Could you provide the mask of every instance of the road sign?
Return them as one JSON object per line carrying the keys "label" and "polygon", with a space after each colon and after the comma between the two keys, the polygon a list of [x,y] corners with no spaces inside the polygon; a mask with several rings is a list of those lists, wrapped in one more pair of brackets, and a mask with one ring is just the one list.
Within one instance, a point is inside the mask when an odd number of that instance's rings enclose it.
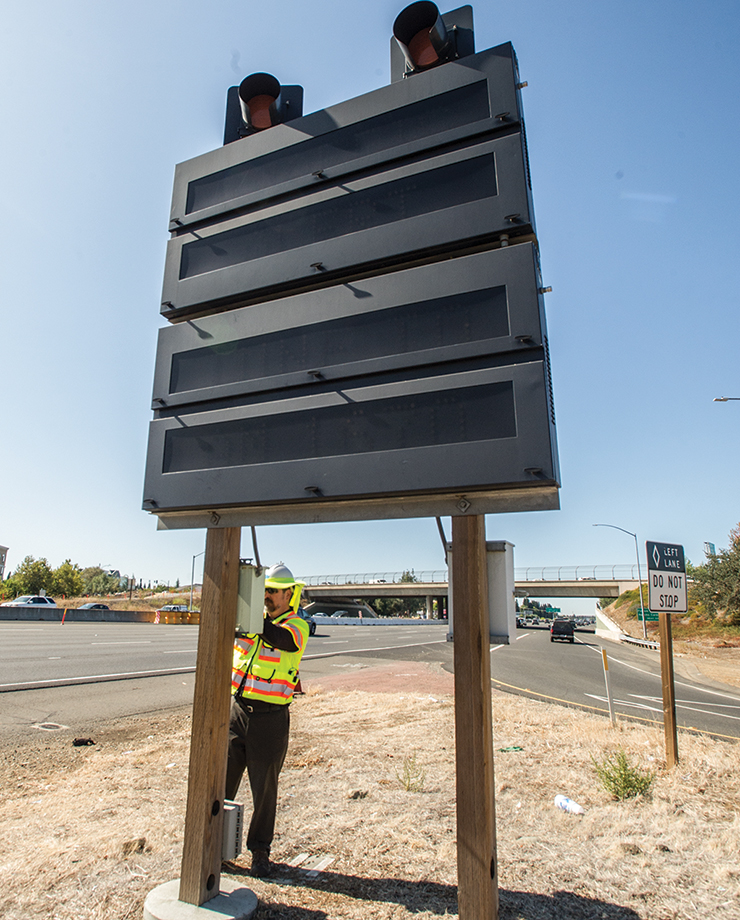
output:
{"label": "road sign", "polygon": [[646,544],[648,563],[649,593],[649,607],[652,612],[687,613],[687,593],[684,554],[683,546],[648,541]]}
{"label": "road sign", "polygon": [[[249,117],[239,125],[232,92],[227,144],[176,167],[161,313],[171,324],[160,331],[143,507],[168,528],[372,519],[558,508],[559,473],[547,330],[517,60],[509,42],[475,54],[470,8],[442,15],[454,53],[438,48],[439,66],[410,66],[399,45],[393,55],[391,84],[304,117],[289,99],[264,131]],[[273,83],[270,99],[288,89],[260,73],[257,83]],[[414,4],[411,12],[427,11],[434,4]]]}
{"label": "road sign", "polygon": [[[659,617],[658,612],[653,612],[648,609],[644,609],[644,620],[647,622],[658,621]],[[638,609],[637,614],[638,621],[643,622],[643,610]]]}

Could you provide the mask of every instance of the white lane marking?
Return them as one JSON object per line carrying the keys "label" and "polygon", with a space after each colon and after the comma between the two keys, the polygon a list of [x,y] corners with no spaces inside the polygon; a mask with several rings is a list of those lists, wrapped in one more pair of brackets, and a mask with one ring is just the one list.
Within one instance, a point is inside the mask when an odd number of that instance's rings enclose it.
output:
{"label": "white lane marking", "polygon": [[[624,700],[615,699],[613,702],[625,706],[653,712],[662,712],[662,708],[651,707],[644,704],[636,703]],[[594,694],[586,693],[585,696],[595,699],[601,702],[608,702],[606,697]]]}
{"label": "white lane marking", "polygon": [[[740,716],[731,715],[726,713],[719,713],[715,711],[702,709],[690,706],[682,705],[677,704],[677,709],[712,715],[730,719],[740,721]],[[618,699],[613,702],[625,706],[651,711],[659,713],[663,712],[662,706],[658,707],[647,706],[646,704],[638,703]],[[606,703],[606,697],[599,696],[592,694],[585,694],[585,695]]]}
{"label": "white lane marking", "polygon": [[348,655],[356,653],[380,651],[416,647],[424,645],[441,644],[446,644],[446,640],[437,640],[435,641],[414,643],[407,645],[399,645],[379,647],[354,649],[349,649],[342,651],[332,652],[328,652],[324,654],[303,655],[302,660],[330,657],[341,655]]}
{"label": "white lane marking", "polygon": [[49,656],[47,660],[61,660],[61,656]]}
{"label": "white lane marking", "polygon": [[[700,692],[733,700],[738,700],[739,696],[708,689],[698,685],[674,679],[674,685],[685,687]],[[661,679],[660,674],[649,671],[626,662],[621,659],[608,655],[610,663],[618,663],[626,667],[651,677],[657,680]],[[583,641],[576,637],[577,641],[601,656],[601,646],[596,647]]]}
{"label": "white lane marking", "polygon": [[128,645],[133,645],[152,644],[152,640],[115,640],[117,641],[99,642],[91,642],[90,644],[93,646]]}
{"label": "white lane marking", "polygon": [[192,649],[174,650],[167,650],[162,652],[162,654],[181,654],[185,653],[189,654],[193,653],[197,653],[197,647]]}
{"label": "white lane marking", "polygon": [[[677,709],[685,710],[705,714],[709,714],[724,718],[740,721],[740,716],[714,710],[705,710],[701,708],[697,708],[696,701],[678,701],[677,699],[676,704]],[[643,697],[633,694],[630,695],[638,698],[651,700],[657,703],[662,701],[648,697]],[[727,704],[715,704],[725,708],[729,708]],[[693,703],[696,705],[687,705]]]}
{"label": "white lane marking", "polygon": [[[629,694],[629,695],[638,699],[643,699],[654,702],[661,702],[661,698],[644,695],[634,694]],[[719,702],[712,705],[726,709],[740,709],[740,705],[736,705],[725,703],[719,703]],[[677,705],[690,704],[696,705],[698,701],[692,700],[677,699],[676,701]]]}
{"label": "white lane marking", "polygon": [[165,676],[179,672],[193,672],[195,667],[181,667],[171,669],[134,672],[126,672],[91,675],[86,675],[78,677],[60,678],[35,681],[6,683],[0,685],[0,689],[8,687],[21,688],[26,686],[33,687],[48,684],[71,684],[106,679],[113,679],[160,676]]}
{"label": "white lane marking", "polygon": [[518,641],[521,639],[530,637],[531,634],[527,633],[526,633],[517,637],[516,641]]}
{"label": "white lane marking", "polygon": [[346,644],[349,640],[344,639],[346,640],[327,640],[323,643],[326,645],[333,644]]}
{"label": "white lane marking", "polygon": [[504,644],[500,644],[490,648],[490,652],[492,652],[501,648],[505,647],[505,645]]}

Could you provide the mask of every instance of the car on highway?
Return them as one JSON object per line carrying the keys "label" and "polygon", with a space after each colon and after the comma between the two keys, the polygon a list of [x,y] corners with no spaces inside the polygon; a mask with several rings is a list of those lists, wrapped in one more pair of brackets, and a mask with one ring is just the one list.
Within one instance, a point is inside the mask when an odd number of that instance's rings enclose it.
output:
{"label": "car on highway", "polygon": [[35,595],[25,595],[17,597],[13,600],[4,603],[0,606],[5,607],[51,607],[56,608],[57,606],[53,599],[45,596]]}
{"label": "car on highway", "polygon": [[166,605],[155,612],[160,613],[170,613],[174,612],[181,613],[188,613],[188,605],[182,605],[172,604],[170,605]]}
{"label": "car on highway", "polygon": [[362,618],[377,619],[378,616],[374,610],[366,604],[358,601],[353,602],[341,601],[321,601],[310,602],[305,608],[305,612],[313,616],[320,616],[336,618],[346,617],[353,618]]}
{"label": "car on highway", "polygon": [[341,618],[378,618],[374,612],[368,613],[362,609],[352,608],[347,609],[339,609],[331,613],[331,617],[336,619]]}
{"label": "car on highway", "polygon": [[316,623],[313,617],[309,614],[302,608],[298,608],[298,614],[308,623],[309,627],[309,635],[311,636],[315,634],[316,630]]}
{"label": "car on highway", "polygon": [[574,625],[573,620],[561,618],[563,619],[554,619],[550,629],[550,642],[557,640],[568,641],[574,644]]}
{"label": "car on highway", "polygon": [[97,603],[89,602],[82,605],[77,609],[82,610],[110,610],[110,607],[108,605],[101,603]]}

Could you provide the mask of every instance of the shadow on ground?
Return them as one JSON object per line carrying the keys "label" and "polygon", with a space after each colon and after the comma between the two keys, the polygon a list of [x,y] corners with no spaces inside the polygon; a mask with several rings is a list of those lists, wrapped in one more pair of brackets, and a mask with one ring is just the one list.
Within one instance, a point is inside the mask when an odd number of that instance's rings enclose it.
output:
{"label": "shadow on ground", "polygon": [[[264,881],[280,886],[330,893],[369,903],[391,903],[403,906],[411,913],[427,912],[433,915],[444,916],[457,915],[457,887],[428,881],[416,882],[393,878],[371,878],[324,871],[314,877],[285,865],[275,864],[275,875]],[[557,891],[548,895],[505,889],[500,889],[500,920],[640,920],[639,914],[627,907],[565,891]],[[325,911],[273,903],[261,904],[255,916],[255,920],[324,920]],[[250,877],[247,869],[231,863],[228,868],[229,875]],[[372,913],[368,906],[368,917]]]}

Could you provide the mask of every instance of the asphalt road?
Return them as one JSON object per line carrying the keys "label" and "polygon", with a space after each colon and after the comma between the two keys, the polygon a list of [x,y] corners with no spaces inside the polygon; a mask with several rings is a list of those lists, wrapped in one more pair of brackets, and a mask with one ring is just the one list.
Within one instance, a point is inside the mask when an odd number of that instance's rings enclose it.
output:
{"label": "asphalt road", "polygon": [[[617,715],[663,724],[662,688],[659,652],[602,639],[591,633],[575,633],[575,644],[551,641],[546,629],[517,630],[516,640],[510,645],[494,648],[491,654],[492,686],[536,698],[573,705],[609,714],[601,648],[606,648],[609,667],[609,678],[614,710]],[[675,676],[676,718],[679,727],[691,728],[721,736],[740,738],[740,690],[703,678],[688,661],[677,659],[674,663]]]}
{"label": "asphalt road", "polygon": [[[34,733],[64,729],[85,735],[93,724],[133,714],[155,712],[192,704],[198,627],[143,624],[4,622],[0,622],[0,737],[15,741]],[[576,643],[550,643],[546,630],[518,630],[513,644],[491,649],[492,681],[494,688],[607,713],[601,646],[607,649],[614,706],[616,714],[663,724],[659,654],[602,640],[589,633],[576,633]],[[422,625],[320,626],[310,641],[300,669],[305,681],[393,659],[433,661],[453,671],[453,644],[446,641],[447,625],[431,623]],[[676,663],[677,724],[727,737],[740,738],[740,691],[693,676],[690,665]]]}

